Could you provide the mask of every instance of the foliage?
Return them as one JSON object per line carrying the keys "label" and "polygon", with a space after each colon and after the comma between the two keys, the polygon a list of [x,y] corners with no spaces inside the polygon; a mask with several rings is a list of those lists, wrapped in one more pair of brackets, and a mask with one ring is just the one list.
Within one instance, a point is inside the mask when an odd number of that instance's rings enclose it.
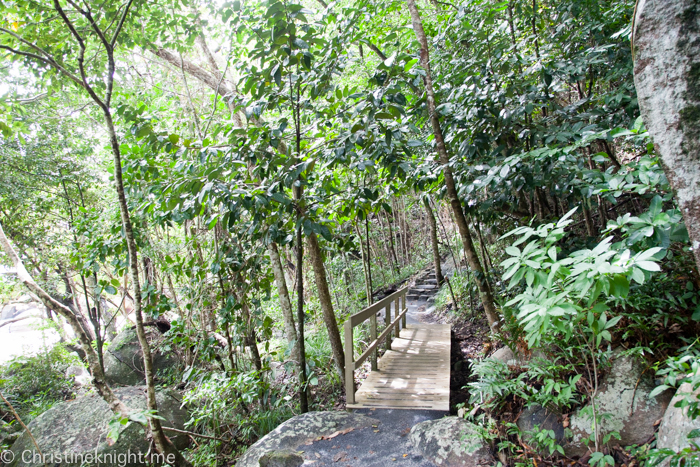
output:
{"label": "foliage", "polygon": [[17,357],[4,364],[0,368],[0,390],[8,400],[15,408],[26,423],[47,410],[56,403],[74,397],[74,382],[72,378],[66,376],[66,371],[70,365],[81,365],[78,359],[61,345],[57,345],[45,349],[35,355]]}

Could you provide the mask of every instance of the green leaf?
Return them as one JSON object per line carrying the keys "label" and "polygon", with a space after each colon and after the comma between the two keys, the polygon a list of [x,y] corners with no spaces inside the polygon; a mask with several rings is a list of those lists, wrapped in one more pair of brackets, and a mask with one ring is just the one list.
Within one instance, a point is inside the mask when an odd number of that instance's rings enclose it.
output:
{"label": "green leaf", "polygon": [[418,147],[423,145],[423,142],[419,140],[412,139],[407,142],[407,145],[410,147]]}

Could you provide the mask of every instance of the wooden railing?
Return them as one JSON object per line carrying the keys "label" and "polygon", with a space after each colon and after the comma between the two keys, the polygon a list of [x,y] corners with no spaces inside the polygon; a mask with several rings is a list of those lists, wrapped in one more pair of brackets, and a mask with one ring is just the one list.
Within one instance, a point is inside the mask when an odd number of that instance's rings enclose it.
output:
{"label": "wooden railing", "polygon": [[[355,404],[354,371],[360,367],[364,361],[371,357],[371,371],[377,371],[378,345],[386,339],[386,349],[391,350],[391,334],[393,329],[397,338],[401,327],[406,328],[406,294],[409,287],[405,287],[390,295],[348,318],[344,325],[345,339],[345,368],[346,404]],[[371,343],[358,359],[354,361],[353,336],[353,329],[369,319],[370,321],[370,331]],[[385,330],[377,337],[377,314],[385,308]],[[394,320],[391,320],[392,303],[394,303]]]}

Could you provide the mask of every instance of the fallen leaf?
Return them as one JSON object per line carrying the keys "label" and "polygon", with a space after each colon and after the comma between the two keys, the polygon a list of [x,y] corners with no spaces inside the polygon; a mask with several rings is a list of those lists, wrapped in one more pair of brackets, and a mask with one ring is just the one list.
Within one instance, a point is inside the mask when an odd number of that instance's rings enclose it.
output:
{"label": "fallen leaf", "polygon": [[347,454],[348,453],[344,451],[336,454],[333,458],[334,462],[337,462],[344,461]]}
{"label": "fallen leaf", "polygon": [[408,455],[409,454],[403,454],[403,456],[405,459]]}
{"label": "fallen leaf", "polygon": [[378,430],[373,430],[374,433],[378,433],[380,431]]}
{"label": "fallen leaf", "polygon": [[322,456],[318,453],[315,453],[315,455],[318,459],[319,458]]}

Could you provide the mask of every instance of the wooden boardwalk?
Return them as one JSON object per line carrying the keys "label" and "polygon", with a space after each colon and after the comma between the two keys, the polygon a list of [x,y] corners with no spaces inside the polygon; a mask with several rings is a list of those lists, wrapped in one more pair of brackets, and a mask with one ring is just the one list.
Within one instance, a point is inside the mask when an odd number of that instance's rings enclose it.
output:
{"label": "wooden boardwalk", "polygon": [[399,337],[392,340],[391,347],[378,362],[378,369],[371,372],[355,395],[355,403],[347,403],[347,409],[366,408],[416,409],[449,411],[451,334],[450,325],[434,324],[411,324],[400,331]]}

